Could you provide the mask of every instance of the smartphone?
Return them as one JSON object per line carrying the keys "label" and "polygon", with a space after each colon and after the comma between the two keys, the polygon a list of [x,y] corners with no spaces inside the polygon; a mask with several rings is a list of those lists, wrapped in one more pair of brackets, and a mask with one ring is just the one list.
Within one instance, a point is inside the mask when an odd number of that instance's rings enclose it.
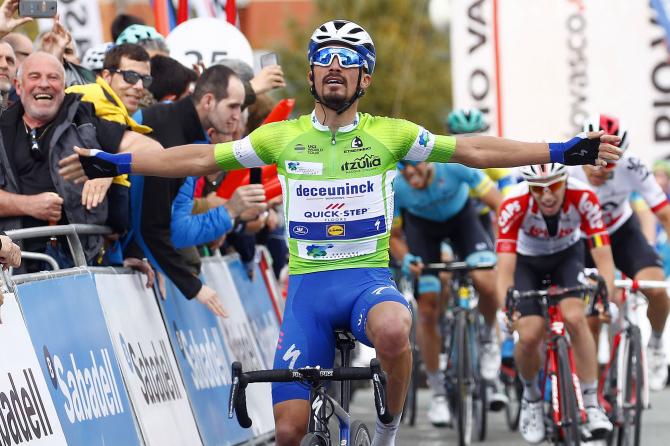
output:
{"label": "smartphone", "polygon": [[261,67],[262,68],[273,65],[279,65],[279,62],[277,53],[272,52],[262,55],[260,59]]}
{"label": "smartphone", "polygon": [[57,12],[57,0],[19,0],[19,17],[46,18],[54,17]]}
{"label": "smartphone", "polygon": [[250,184],[261,184],[262,182],[262,169],[260,168],[250,168]]}

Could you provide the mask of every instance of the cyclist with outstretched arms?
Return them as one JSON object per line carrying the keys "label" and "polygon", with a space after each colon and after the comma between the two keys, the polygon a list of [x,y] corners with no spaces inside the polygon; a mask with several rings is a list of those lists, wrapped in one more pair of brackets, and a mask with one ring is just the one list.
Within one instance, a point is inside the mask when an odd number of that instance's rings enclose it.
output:
{"label": "cyclist with outstretched arms", "polygon": [[[275,368],[328,367],[333,363],[333,328],[350,328],[361,342],[373,346],[388,377],[388,409],[395,417],[391,424],[377,423],[374,445],[393,445],[411,371],[411,352],[409,342],[411,316],[405,299],[397,290],[390,277],[388,248],[393,209],[392,181],[396,173],[396,163],[401,160],[461,163],[475,167],[519,165],[555,161],[604,164],[605,160],[618,159],[619,149],[612,145],[618,138],[597,133],[576,137],[565,143],[526,143],[491,137],[457,138],[435,135],[412,122],[358,113],[358,100],[371,85],[375,64],[375,49],[369,34],[356,23],[336,19],[317,27],[310,40],[308,55],[310,66],[308,81],[315,100],[314,112],[296,119],[262,126],[242,140],[215,145],[190,145],[171,148],[153,156],[138,151],[129,156],[108,156],[77,148],[81,159],[68,158],[62,162],[61,174],[68,179],[113,175],[120,171],[149,175],[182,177],[192,175],[206,175],[217,171],[276,164],[283,190],[290,257],[289,291],[274,363]],[[297,445],[307,428],[309,390],[305,386],[283,383],[272,386],[277,445]]]}
{"label": "cyclist with outstretched arms", "polygon": [[[587,183],[594,189],[603,207],[603,220],[609,233],[616,268],[632,279],[661,281],[665,279],[662,262],[654,247],[649,244],[641,231],[639,222],[631,207],[630,201],[631,195],[635,192],[640,195],[662,224],[666,232],[670,233],[670,208],[667,197],[644,162],[629,151],[630,137],[627,131],[616,117],[601,114],[595,116],[584,124],[585,129],[601,130],[621,138],[620,148],[625,151],[621,159],[617,162],[608,163],[607,167],[597,169],[586,167],[570,167],[570,175]],[[662,390],[665,386],[668,376],[667,362],[662,340],[663,333],[670,308],[667,291],[663,288],[640,290],[650,300],[647,313],[652,329],[647,351],[649,386],[652,390]],[[593,267],[592,261],[587,255],[586,266]]]}
{"label": "cyclist with outstretched arms", "polygon": [[[401,174],[394,181],[395,198],[394,217],[390,240],[391,256],[402,263],[403,274],[418,276],[418,317],[417,338],[425,367],[428,383],[433,395],[428,412],[428,419],[434,426],[446,426],[451,419],[447,404],[443,374],[439,369],[439,355],[442,344],[438,323],[442,306],[440,300],[441,282],[436,274],[422,274],[423,263],[441,262],[441,242],[448,238],[452,248],[461,259],[471,264],[486,263],[495,263],[493,244],[469,198],[470,189],[476,190],[483,202],[493,209],[497,209],[501,201],[501,196],[491,180],[479,170],[456,164],[445,164],[405,161],[398,164]],[[495,327],[497,310],[500,306],[496,299],[494,270],[482,270],[471,272],[475,287],[479,294],[479,310],[484,317],[488,329],[483,330],[480,364],[482,377],[490,381],[496,379],[500,365],[500,356]],[[506,402],[506,396],[499,392],[491,394],[491,399],[503,407]]]}
{"label": "cyclist with outstretched arms", "polygon": [[[567,166],[555,163],[524,166],[520,172],[525,181],[514,187],[499,209],[497,249],[498,256],[497,287],[500,298],[504,298],[509,287],[522,291],[542,289],[544,279],[549,275],[552,285],[560,287],[572,287],[580,284],[578,278],[584,267],[584,246],[580,239],[582,232],[589,241],[589,250],[600,273],[606,280],[610,292],[613,288],[614,268],[607,230],[602,220],[600,204],[594,192],[584,183],[568,176]],[[525,440],[531,443],[538,443],[546,438],[543,411],[543,391],[540,387],[538,373],[541,366],[540,347],[545,334],[545,322],[539,300],[524,300],[518,304],[514,327],[519,336],[515,349],[515,361],[523,387],[523,394],[519,429]],[[596,345],[587,323],[584,301],[580,298],[567,297],[560,302],[560,309],[573,346],[576,366],[588,419],[587,428],[595,438],[612,430],[612,425],[599,405],[597,397],[597,364]]]}

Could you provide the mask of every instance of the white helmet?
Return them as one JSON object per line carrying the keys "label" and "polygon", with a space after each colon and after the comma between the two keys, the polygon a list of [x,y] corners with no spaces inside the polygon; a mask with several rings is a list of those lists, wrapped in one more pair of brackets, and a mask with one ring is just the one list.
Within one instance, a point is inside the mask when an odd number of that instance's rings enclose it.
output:
{"label": "white helmet", "polygon": [[99,71],[103,69],[104,60],[107,52],[109,48],[113,45],[111,42],[107,42],[95,45],[87,49],[81,61],[81,65],[86,68],[93,71]]}
{"label": "white helmet", "polygon": [[592,132],[602,130],[608,135],[612,135],[619,136],[621,139],[619,146],[622,150],[626,150],[628,147],[630,142],[629,133],[625,126],[621,123],[619,119],[611,115],[601,114],[595,114],[585,121],[583,127],[583,132]]}
{"label": "white helmet", "polygon": [[319,49],[326,45],[333,44],[340,44],[354,49],[362,56],[366,63],[366,67],[369,74],[373,74],[376,60],[376,51],[371,37],[368,32],[356,23],[345,20],[331,20],[317,27],[311,36],[308,47],[308,61],[311,63],[314,53]]}
{"label": "white helmet", "polygon": [[557,163],[547,163],[545,164],[540,164],[524,166],[520,168],[520,172],[524,180],[532,182],[539,180],[546,180],[561,177],[567,177],[568,173],[567,167],[565,165]]}

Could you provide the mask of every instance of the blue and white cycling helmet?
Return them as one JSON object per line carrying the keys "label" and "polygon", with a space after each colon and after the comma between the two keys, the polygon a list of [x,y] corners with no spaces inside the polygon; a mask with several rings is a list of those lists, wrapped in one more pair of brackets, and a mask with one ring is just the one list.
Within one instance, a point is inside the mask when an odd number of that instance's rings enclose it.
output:
{"label": "blue and white cycling helmet", "polygon": [[451,134],[459,134],[478,133],[484,131],[487,126],[481,111],[475,108],[470,108],[468,109],[455,109],[450,112],[447,118],[447,125],[448,129]]}
{"label": "blue and white cycling helmet", "polygon": [[317,50],[326,46],[339,45],[353,49],[364,59],[364,67],[370,75],[375,69],[376,53],[374,44],[369,34],[359,25],[353,22],[345,20],[333,20],[325,23],[316,28],[310,39],[308,47],[308,61],[312,64],[313,58]]}

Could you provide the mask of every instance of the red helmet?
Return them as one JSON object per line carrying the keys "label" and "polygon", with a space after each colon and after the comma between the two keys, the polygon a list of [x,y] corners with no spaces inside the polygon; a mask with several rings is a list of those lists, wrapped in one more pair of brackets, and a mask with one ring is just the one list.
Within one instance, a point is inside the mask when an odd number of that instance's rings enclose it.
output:
{"label": "red helmet", "polygon": [[600,114],[596,114],[586,121],[584,122],[583,131],[586,132],[590,132],[602,130],[608,135],[615,135],[620,137],[621,139],[619,146],[622,150],[626,150],[630,142],[628,130],[623,126],[618,118],[610,115]]}

